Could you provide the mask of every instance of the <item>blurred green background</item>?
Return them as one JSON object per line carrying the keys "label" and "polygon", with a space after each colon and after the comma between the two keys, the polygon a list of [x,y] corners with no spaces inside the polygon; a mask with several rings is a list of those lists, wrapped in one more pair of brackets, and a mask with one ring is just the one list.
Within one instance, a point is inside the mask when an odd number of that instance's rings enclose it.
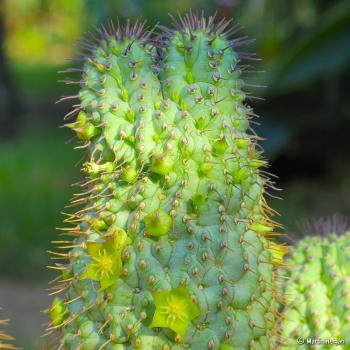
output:
{"label": "blurred green background", "polygon": [[49,263],[50,241],[58,237],[55,228],[61,225],[64,208],[74,192],[72,184],[81,178],[79,162],[83,154],[78,150],[73,150],[72,134],[59,127],[63,117],[70,109],[70,103],[53,104],[62,95],[77,93],[77,87],[59,84],[58,80],[66,78],[56,72],[72,65],[65,59],[79,54],[78,40],[88,31],[109,19],[143,16],[153,25],[158,21],[169,24],[168,12],[184,12],[190,9],[204,9],[208,15],[216,11],[218,18],[232,18],[243,26],[242,34],[258,39],[248,50],[257,52],[263,60],[254,64],[255,68],[263,73],[252,73],[247,78],[249,82],[268,86],[252,92],[265,100],[250,100],[260,118],[254,129],[267,140],[262,143],[271,162],[271,171],[279,177],[275,182],[283,191],[276,194],[284,200],[270,199],[270,205],[282,214],[279,219],[293,235],[299,234],[298,222],[337,212],[350,215],[350,98],[350,2],[346,0],[200,0],[0,0],[0,304],[4,308],[0,316],[12,318],[10,329],[24,349],[42,349],[46,341],[39,338],[46,318],[39,312],[47,306],[46,283],[55,275],[45,268]]}

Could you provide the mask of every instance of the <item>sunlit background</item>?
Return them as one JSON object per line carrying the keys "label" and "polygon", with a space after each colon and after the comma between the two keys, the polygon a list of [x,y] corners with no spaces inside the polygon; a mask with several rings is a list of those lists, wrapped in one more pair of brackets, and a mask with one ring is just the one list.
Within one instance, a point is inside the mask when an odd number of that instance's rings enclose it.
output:
{"label": "sunlit background", "polygon": [[50,264],[47,251],[58,234],[56,230],[63,218],[61,213],[74,192],[72,185],[82,177],[79,171],[82,153],[74,148],[71,132],[58,128],[70,107],[69,103],[53,104],[62,95],[77,93],[78,87],[62,85],[57,81],[66,77],[56,73],[72,64],[65,58],[78,56],[77,42],[85,32],[109,19],[141,16],[153,24],[159,21],[165,24],[169,23],[168,13],[184,12],[190,9],[204,9],[207,14],[217,13],[218,18],[231,17],[243,27],[242,34],[258,39],[249,49],[256,52],[263,60],[254,64],[259,73],[251,74],[250,82],[268,86],[252,92],[265,99],[249,101],[260,116],[255,130],[267,140],[262,143],[271,162],[271,171],[278,176],[277,185],[284,191],[272,193],[284,200],[270,199],[270,205],[282,214],[279,219],[293,235],[299,235],[298,222],[338,212],[350,215],[350,3],[346,0],[220,0],[214,1],[189,0],[2,0],[0,16],[0,304],[3,308],[0,318],[11,317],[10,332],[16,335],[19,345],[26,349],[43,349],[46,340],[40,338],[47,317],[40,312],[48,306],[47,282],[56,276],[45,267]]}

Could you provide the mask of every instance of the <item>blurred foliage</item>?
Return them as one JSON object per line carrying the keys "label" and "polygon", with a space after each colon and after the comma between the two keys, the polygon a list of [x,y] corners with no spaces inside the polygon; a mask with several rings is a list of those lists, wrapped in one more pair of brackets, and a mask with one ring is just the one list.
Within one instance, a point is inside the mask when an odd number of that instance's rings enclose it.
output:
{"label": "blurred foliage", "polygon": [[0,270],[1,274],[20,276],[27,279],[38,278],[44,278],[49,273],[45,267],[48,261],[48,255],[45,251],[50,245],[50,241],[58,237],[55,227],[61,227],[63,218],[61,213],[72,195],[73,190],[72,183],[79,178],[78,168],[74,167],[79,158],[79,152],[73,150],[72,145],[63,143],[72,136],[61,130],[54,131],[47,128],[30,127],[15,139],[9,140],[0,144],[0,184],[0,211],[1,215],[0,226]]}
{"label": "blurred foliage", "polygon": [[[271,78],[269,83],[270,89],[270,93],[284,93],[288,92],[292,89],[297,89],[301,86],[317,78],[322,77],[326,79],[332,74],[338,73],[345,68],[350,60],[350,2],[346,1],[339,4],[326,13],[320,16],[317,23],[308,31],[302,34],[300,39],[293,45],[285,49],[279,48],[277,56],[272,56],[265,67],[270,73]],[[262,51],[262,57],[269,57],[264,55],[264,47]]]}
{"label": "blurred foliage", "polygon": [[[269,199],[270,206],[278,211],[283,216],[277,217],[277,221],[282,223],[286,227],[286,232],[292,239],[296,239],[304,234],[302,227],[304,223],[323,217],[328,217],[336,213],[347,214],[349,217],[350,199],[350,168],[341,166],[338,170],[341,170],[341,173],[346,175],[338,176],[328,181],[321,182],[319,181],[309,181],[306,179],[301,179],[289,183],[280,195],[282,196],[283,200]],[[287,237],[288,243],[292,242]]]}
{"label": "blurred foliage", "polygon": [[18,62],[28,65],[31,64],[61,64],[64,59],[72,56],[76,42],[81,36],[87,24],[83,15],[84,1],[78,0],[60,0],[56,1],[46,0],[3,0],[4,8],[6,33],[5,48],[10,60]]}

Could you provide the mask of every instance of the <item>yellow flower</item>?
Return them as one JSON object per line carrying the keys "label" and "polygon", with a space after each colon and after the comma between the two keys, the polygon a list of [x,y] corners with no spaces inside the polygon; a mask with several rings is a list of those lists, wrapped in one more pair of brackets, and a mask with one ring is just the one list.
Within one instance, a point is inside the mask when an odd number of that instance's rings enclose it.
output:
{"label": "yellow flower", "polygon": [[152,293],[156,309],[150,328],[157,327],[168,328],[180,335],[184,336],[191,321],[197,317],[202,313],[198,306],[191,298],[186,288],[181,286],[169,291],[152,292]]}
{"label": "yellow flower", "polygon": [[105,238],[105,243],[93,242],[87,242],[86,245],[89,256],[91,260],[85,271],[81,276],[81,279],[89,278],[100,282],[100,290],[103,290],[114,284],[121,274],[122,266],[121,254],[122,248],[131,243],[130,239],[125,232],[125,231],[119,228],[111,227]]}

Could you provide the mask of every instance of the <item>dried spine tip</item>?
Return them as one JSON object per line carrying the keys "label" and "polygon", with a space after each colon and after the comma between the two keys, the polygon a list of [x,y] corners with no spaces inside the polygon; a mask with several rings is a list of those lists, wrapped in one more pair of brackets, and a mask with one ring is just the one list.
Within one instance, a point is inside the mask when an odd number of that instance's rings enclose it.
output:
{"label": "dried spine tip", "polygon": [[[15,347],[12,343],[14,339],[14,338],[5,333],[5,331],[1,329],[0,330],[0,349],[13,349],[13,350],[18,349],[20,348]],[[0,320],[0,327],[5,326],[8,324],[8,320]]]}

